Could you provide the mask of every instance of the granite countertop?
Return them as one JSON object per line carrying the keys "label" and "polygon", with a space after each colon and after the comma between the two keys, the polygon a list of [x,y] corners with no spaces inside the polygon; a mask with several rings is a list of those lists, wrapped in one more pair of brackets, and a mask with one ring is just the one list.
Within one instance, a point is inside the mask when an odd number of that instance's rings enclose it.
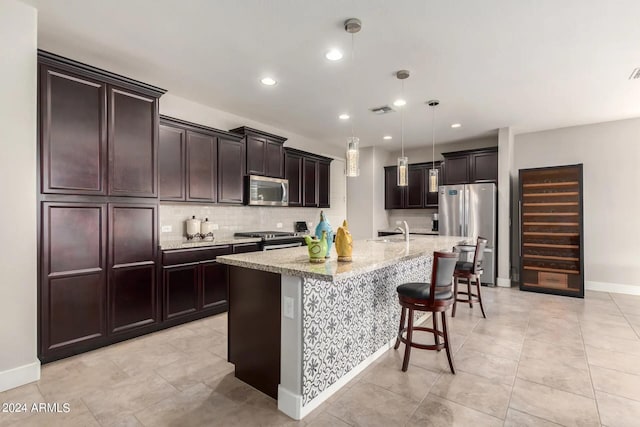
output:
{"label": "granite countertop", "polygon": [[190,248],[197,248],[210,246],[225,245],[248,243],[254,243],[261,242],[261,238],[237,238],[229,237],[227,238],[216,238],[212,241],[178,239],[161,241],[160,246],[161,250],[183,249]]}
{"label": "granite countertop", "polygon": [[409,242],[405,242],[403,238],[392,237],[353,241],[353,261],[349,263],[337,262],[337,254],[332,246],[331,257],[325,263],[319,264],[309,263],[307,247],[300,247],[276,250],[264,252],[218,256],[217,261],[225,264],[297,277],[314,278],[331,281],[346,278],[379,269],[401,261],[415,258],[425,255],[430,255],[437,250],[451,251],[454,246],[465,238],[457,236],[412,236]]}
{"label": "granite countertop", "polygon": [[[416,228],[414,229],[410,227],[410,231],[409,229],[410,234],[425,235],[439,235],[439,231],[432,231],[431,229],[425,228]],[[379,232],[390,233],[395,233],[400,234],[402,233],[392,228],[386,228],[388,229],[382,229],[377,231]]]}

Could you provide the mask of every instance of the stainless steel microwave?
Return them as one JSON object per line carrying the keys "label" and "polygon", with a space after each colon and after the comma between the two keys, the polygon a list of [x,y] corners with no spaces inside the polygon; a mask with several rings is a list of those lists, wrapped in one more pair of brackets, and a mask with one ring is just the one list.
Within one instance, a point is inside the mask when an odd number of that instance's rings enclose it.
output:
{"label": "stainless steel microwave", "polygon": [[254,175],[247,176],[247,184],[246,188],[248,205],[273,206],[288,206],[288,179],[273,178]]}

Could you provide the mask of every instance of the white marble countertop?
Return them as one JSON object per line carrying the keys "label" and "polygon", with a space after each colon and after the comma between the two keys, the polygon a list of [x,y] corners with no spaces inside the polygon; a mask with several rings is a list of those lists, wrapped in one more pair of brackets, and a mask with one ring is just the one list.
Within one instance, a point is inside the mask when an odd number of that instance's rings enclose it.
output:
{"label": "white marble countertop", "polygon": [[[431,229],[425,228],[415,228],[415,229],[410,227],[410,231],[409,229],[410,234],[427,235],[439,235],[439,231],[432,231]],[[388,229],[384,229],[378,230],[378,232],[389,233],[398,233],[398,234],[402,233],[392,228],[386,228]]]}
{"label": "white marble countertop", "polygon": [[324,263],[318,264],[310,263],[306,246],[263,252],[218,256],[217,261],[225,264],[297,277],[314,278],[332,281],[349,277],[376,270],[391,265],[400,261],[412,259],[420,256],[429,255],[438,250],[451,251],[453,247],[466,238],[457,236],[424,236],[412,235],[409,242],[405,242],[403,238],[393,236],[368,240],[353,241],[353,262],[337,262],[337,255],[333,245],[330,258]]}
{"label": "white marble countertop", "polygon": [[161,241],[160,246],[161,250],[183,249],[190,248],[197,248],[211,246],[226,245],[261,242],[261,238],[235,238],[231,237],[229,238],[216,238],[212,241],[178,239]]}

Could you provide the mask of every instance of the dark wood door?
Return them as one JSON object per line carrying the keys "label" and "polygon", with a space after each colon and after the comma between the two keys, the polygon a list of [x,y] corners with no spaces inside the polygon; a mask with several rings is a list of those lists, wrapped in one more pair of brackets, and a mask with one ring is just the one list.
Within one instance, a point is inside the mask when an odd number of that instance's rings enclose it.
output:
{"label": "dark wood door", "polygon": [[453,184],[464,184],[470,182],[469,165],[469,155],[465,155],[461,156],[445,157],[444,170],[444,184],[448,185]]}
{"label": "dark wood door", "polygon": [[302,162],[303,160],[301,156],[288,153],[285,150],[285,177],[288,181],[289,185],[289,206],[302,206],[302,168],[303,170]]}
{"label": "dark wood door", "polygon": [[319,207],[324,208],[330,208],[330,163],[322,162],[318,162],[318,197]]}
{"label": "dark wood door", "polygon": [[283,147],[282,143],[267,140],[266,144],[265,159],[265,164],[266,168],[265,173],[267,176],[281,178],[284,176],[284,168],[283,166],[284,162]]}
{"label": "dark wood door", "polygon": [[385,209],[400,209],[404,207],[404,192],[403,187],[399,187],[397,184],[397,167],[385,167]]}
{"label": "dark wood door", "polygon": [[187,200],[192,201],[201,201],[216,202],[216,169],[217,147],[216,138],[210,135],[187,130],[186,136],[187,164]]}
{"label": "dark wood door", "polygon": [[318,207],[319,203],[318,198],[318,160],[312,159],[304,158],[303,165],[303,207]]}
{"label": "dark wood door", "polygon": [[106,262],[107,205],[102,203],[72,203],[44,202],[42,206],[42,215],[41,246],[42,250],[40,302],[40,355],[46,358],[96,342],[106,336]]}
{"label": "dark wood door", "polygon": [[199,262],[167,267],[163,267],[164,295],[163,320],[169,319],[197,311],[199,307],[199,291],[200,287],[199,282]]}
{"label": "dark wood door", "polygon": [[425,181],[424,177],[425,173],[425,167],[422,165],[409,165],[408,170],[408,186],[405,190],[405,208],[423,208],[425,203],[425,187],[424,185]]}
{"label": "dark wood door", "polygon": [[185,173],[186,168],[185,149],[185,140],[186,134],[185,130],[172,126],[161,124],[159,128],[159,192],[161,200],[185,200],[186,196]]}
{"label": "dark wood door", "polygon": [[266,146],[267,142],[265,138],[255,137],[257,136],[248,135],[246,144],[247,148],[247,159],[246,164],[247,174],[265,175],[266,171],[266,160],[265,156],[266,152]]}
{"label": "dark wood door", "polygon": [[155,277],[157,253],[157,205],[139,204],[109,204],[109,321],[110,333],[116,333],[158,322],[157,286]]}
{"label": "dark wood door", "polygon": [[244,200],[243,193],[244,178],[245,172],[244,168],[245,150],[245,140],[234,140],[218,138],[218,165],[217,169],[218,173],[218,202],[225,203],[242,204]]}
{"label": "dark wood door", "polygon": [[202,308],[205,309],[227,305],[228,301],[228,269],[227,265],[218,263],[216,260],[201,263],[200,268],[201,268],[202,304]]}
{"label": "dark wood door", "polygon": [[[432,208],[437,208],[439,203],[438,191],[430,192],[429,189],[429,170],[434,166],[428,166],[425,171],[424,190],[425,188],[425,207]],[[437,162],[435,168],[438,172],[438,185],[443,185],[442,179],[443,180],[441,164]]]}
{"label": "dark wood door", "polygon": [[145,96],[115,87],[108,86],[109,133],[109,194],[115,196],[157,197],[157,140],[158,118],[158,102],[157,98]]}
{"label": "dark wood door", "polygon": [[106,107],[107,102],[106,87],[104,83],[44,66],[40,66],[40,118],[41,140],[40,152],[41,172],[41,188],[43,193],[106,195],[107,146]]}
{"label": "dark wood door", "polygon": [[470,155],[471,177],[471,182],[497,182],[498,176],[498,151],[494,152],[489,152],[473,154]]}

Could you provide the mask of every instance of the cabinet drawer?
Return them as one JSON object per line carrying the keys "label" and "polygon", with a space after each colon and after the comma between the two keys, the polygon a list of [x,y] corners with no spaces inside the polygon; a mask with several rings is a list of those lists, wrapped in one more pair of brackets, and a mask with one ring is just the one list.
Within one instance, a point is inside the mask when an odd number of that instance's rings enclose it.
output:
{"label": "cabinet drawer", "polygon": [[166,251],[162,251],[162,264],[163,266],[205,261],[209,260],[213,260],[218,256],[232,254],[231,245],[222,245],[220,246],[192,249],[182,249]]}

